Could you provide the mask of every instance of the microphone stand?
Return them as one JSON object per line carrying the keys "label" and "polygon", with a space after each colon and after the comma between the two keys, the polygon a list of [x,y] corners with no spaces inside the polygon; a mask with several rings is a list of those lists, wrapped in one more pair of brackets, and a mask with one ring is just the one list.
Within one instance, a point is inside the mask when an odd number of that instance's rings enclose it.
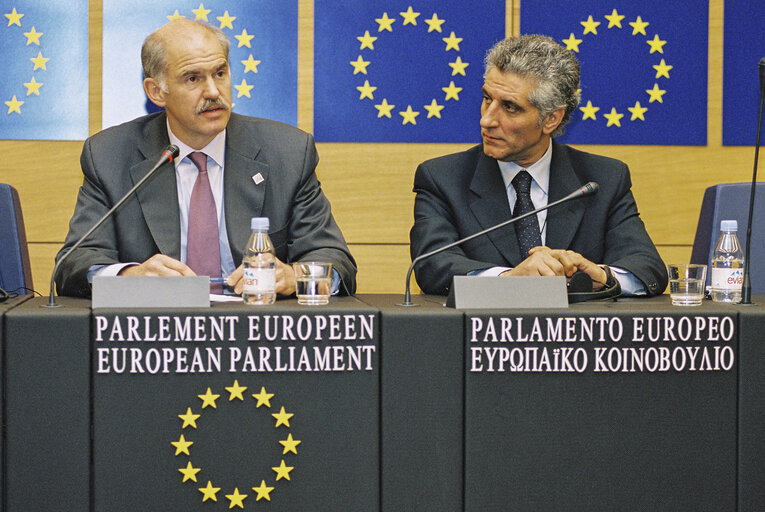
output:
{"label": "microphone stand", "polygon": [[760,79],[760,100],[757,120],[758,124],[756,139],[752,181],[746,238],[746,245],[744,263],[744,272],[742,288],[742,297],[741,304],[746,305],[751,305],[750,258],[753,216],[757,178],[758,157],[760,146],[762,123],[763,106],[765,102],[765,56],[759,61]]}
{"label": "microphone stand", "polygon": [[511,224],[522,219],[576,198],[583,197],[594,194],[598,191],[599,187],[597,183],[593,182],[589,182],[577,190],[565,197],[535,210],[513,218],[461,239],[421,255],[415,258],[409,268],[406,277],[404,302],[397,304],[398,306],[409,307],[421,306],[411,302],[410,281],[411,275],[416,264],[420,261],[431,256],[493,231]]}
{"label": "microphone stand", "polygon": [[94,225],[56,262],[51,277],[49,302],[43,307],[55,308],[61,306],[55,302],[55,277],[62,262],[76,249],[99,227],[109,218],[111,217],[113,213],[145,182],[167,161],[171,162],[178,156],[179,150],[177,146],[171,144],[162,154],[161,160],[141,179]]}

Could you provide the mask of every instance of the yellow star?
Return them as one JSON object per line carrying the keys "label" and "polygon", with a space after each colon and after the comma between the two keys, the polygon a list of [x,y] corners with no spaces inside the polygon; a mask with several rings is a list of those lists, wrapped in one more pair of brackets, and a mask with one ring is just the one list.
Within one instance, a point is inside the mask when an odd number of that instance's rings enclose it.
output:
{"label": "yellow star", "polygon": [[667,42],[663,40],[660,40],[658,34],[656,34],[653,40],[646,41],[649,46],[651,47],[650,54],[655,53],[653,52],[658,52],[663,54],[663,47]]}
{"label": "yellow star", "polygon": [[27,89],[27,96],[28,96],[33,93],[38,96],[39,96],[39,88],[44,84],[36,82],[35,78],[33,76],[31,80],[31,81],[23,84]]}
{"label": "yellow star", "polygon": [[39,37],[44,34],[40,32],[37,32],[34,26],[33,25],[30,32],[26,32],[23,34],[27,37],[27,41],[26,45],[28,45],[34,42],[35,44],[39,46],[40,44]]}
{"label": "yellow star", "polygon": [[222,17],[215,17],[220,23],[220,29],[226,27],[233,30],[232,22],[237,18],[235,17],[231,17],[226,9]]}
{"label": "yellow star", "polygon": [[441,33],[441,25],[446,21],[443,19],[439,19],[435,12],[431,19],[426,19],[425,21],[429,27],[428,32],[436,31]]}
{"label": "yellow star", "polygon": [[256,399],[257,399],[257,403],[256,407],[261,407],[259,406],[264,405],[267,407],[271,408],[270,399],[275,395],[272,393],[267,393],[264,387],[262,387],[259,393],[251,396]]}
{"label": "yellow star", "polygon": [[[239,398],[239,399],[244,402],[243,393],[248,387],[239,386],[238,381],[239,380],[235,380],[233,386],[224,388],[230,393],[229,401],[231,401],[235,398]],[[254,86],[249,86],[247,87],[251,88]],[[249,98],[249,91],[247,95]]]}
{"label": "yellow star", "polygon": [[176,9],[172,15],[166,17],[169,21],[173,21],[180,20],[185,18],[185,16],[179,14],[179,11]]}
{"label": "yellow star", "polygon": [[612,107],[611,112],[604,114],[604,118],[608,119],[607,127],[615,125],[620,128],[620,120],[624,115],[617,112],[615,108]]}
{"label": "yellow star", "polygon": [[20,106],[24,104],[24,101],[17,100],[15,94],[10,101],[3,102],[9,107],[7,114],[14,112],[21,114],[20,110]]}
{"label": "yellow star", "polygon": [[398,13],[404,18],[403,25],[411,24],[417,26],[416,19],[421,13],[414,12],[411,6],[409,6],[407,11]]}
{"label": "yellow star", "polygon": [[197,9],[192,9],[192,11],[196,16],[194,21],[198,21],[202,20],[206,22],[208,21],[207,15],[212,11],[209,9],[205,9],[203,4],[201,2]]}
{"label": "yellow star", "polygon": [[635,107],[628,107],[628,109],[632,115],[630,120],[633,121],[639,119],[645,121],[643,114],[647,111],[647,108],[641,106],[639,101],[636,101]]}
{"label": "yellow star", "polygon": [[217,498],[216,494],[221,488],[213,487],[211,481],[208,480],[207,487],[199,488],[198,490],[203,493],[203,497],[202,501],[204,502],[210,499],[217,502]]}
{"label": "yellow star", "polygon": [[254,37],[254,35],[249,35],[245,29],[243,29],[242,33],[234,36],[238,41],[238,48],[244,46],[251,48],[251,44],[250,42]]}
{"label": "yellow star", "polygon": [[621,21],[626,16],[622,15],[619,15],[616,9],[614,9],[610,15],[605,15],[605,17],[609,22],[608,27],[609,29],[615,26],[622,29]]}
{"label": "yellow star", "polygon": [[286,453],[291,452],[297,454],[296,447],[302,442],[299,440],[294,440],[290,432],[286,440],[281,440],[278,442],[284,446],[283,454],[288,454]]}
{"label": "yellow star", "polygon": [[244,96],[251,98],[250,92],[255,85],[248,85],[244,78],[239,85],[234,85],[234,88],[238,90],[237,98]]}
{"label": "yellow star", "polygon": [[272,416],[277,420],[274,428],[278,428],[280,425],[284,425],[290,428],[289,419],[295,414],[291,413],[286,413],[283,405],[279,413],[272,413]]}
{"label": "yellow star", "polygon": [[286,461],[282,460],[280,466],[271,468],[276,472],[276,482],[283,478],[289,481],[290,480],[289,473],[291,471],[295,468],[286,466],[285,462]]}
{"label": "yellow star", "polygon": [[227,500],[228,498],[230,502],[229,510],[235,506],[238,506],[243,509],[243,500],[249,495],[240,494],[237,487],[235,488],[234,493],[226,496]]}
{"label": "yellow star", "polygon": [[464,38],[457,38],[453,30],[448,38],[441,38],[446,44],[446,50],[444,51],[448,51],[451,49],[455,49],[456,51],[460,51],[459,44]]}
{"label": "yellow star", "polygon": [[213,408],[217,408],[215,401],[219,398],[220,394],[213,394],[208,386],[206,393],[202,395],[197,395],[203,402],[202,407],[203,409],[208,406],[212,406]]}
{"label": "yellow star", "polygon": [[262,62],[259,60],[254,60],[252,55],[250,54],[247,60],[240,61],[245,67],[244,73],[251,71],[257,74],[257,66]]}
{"label": "yellow star", "polygon": [[469,64],[462,61],[460,56],[458,56],[456,61],[449,63],[449,66],[452,67],[452,76],[459,74],[466,77],[465,69]]}
{"label": "yellow star", "polygon": [[660,63],[660,64],[651,66],[657,71],[656,76],[657,79],[663,76],[669,79],[669,71],[674,67],[666,64],[663,58]]}
{"label": "yellow star", "polygon": [[194,468],[189,460],[186,468],[179,468],[179,472],[181,472],[184,476],[182,483],[190,479],[191,481],[197,482],[196,474],[202,469],[200,468]]}
{"label": "yellow star", "polygon": [[356,87],[360,92],[360,99],[368,98],[372,100],[374,99],[372,93],[378,88],[370,85],[368,80],[365,81],[363,86]]}
{"label": "yellow star", "polygon": [[444,106],[438,104],[434,98],[430,105],[425,105],[424,107],[428,112],[427,118],[436,117],[440,119],[441,117],[440,113]]}
{"label": "yellow star", "polygon": [[386,117],[391,118],[391,111],[396,105],[388,104],[386,99],[384,98],[381,104],[376,104],[375,107],[378,111],[378,118],[385,116]]}
{"label": "yellow star", "polygon": [[445,100],[453,99],[459,101],[458,93],[462,91],[463,88],[459,87],[456,87],[453,81],[451,81],[448,87],[442,88],[442,89],[446,94]]}
{"label": "yellow star", "polygon": [[376,41],[377,37],[369,35],[369,31],[365,31],[364,36],[358,36],[357,38],[361,43],[360,49],[368,48],[374,50],[373,42]]}
{"label": "yellow star", "polygon": [[3,15],[9,20],[7,26],[16,25],[20,27],[21,26],[20,21],[20,19],[25,15],[23,14],[17,13],[16,8],[14,7],[11,13]]}
{"label": "yellow star", "polygon": [[270,493],[275,488],[266,486],[265,482],[263,479],[259,487],[253,487],[252,489],[257,492],[256,502],[263,498],[270,501]]}
{"label": "yellow star", "polygon": [[182,415],[177,416],[184,421],[181,429],[188,427],[186,426],[191,426],[196,429],[197,428],[196,421],[201,415],[197,414],[193,414],[193,413],[190,407],[188,407],[186,413]]}
{"label": "yellow star", "polygon": [[659,89],[658,84],[655,83],[653,89],[646,90],[650,97],[649,103],[653,103],[654,101],[658,101],[659,103],[663,103],[662,97],[667,91]]}
{"label": "yellow star", "polygon": [[583,35],[590,33],[597,35],[597,27],[602,23],[594,21],[592,15],[589,15],[588,20],[579,23],[583,25],[584,29]]}
{"label": "yellow star", "polygon": [[409,104],[406,111],[400,111],[399,113],[403,118],[402,125],[407,125],[405,124],[410,123],[416,126],[416,118],[419,114],[418,110],[414,112]]}
{"label": "yellow star", "polygon": [[569,39],[565,39],[561,40],[566,44],[566,50],[571,50],[575,52],[579,52],[579,44],[583,41],[575,37],[574,33],[570,33]]}
{"label": "yellow star", "polygon": [[360,54],[356,61],[350,61],[350,63],[354,68],[353,75],[360,73],[367,75],[367,67],[370,63],[370,61],[364,61]]}
{"label": "yellow star", "polygon": [[586,106],[579,108],[584,114],[582,119],[585,120],[589,119],[596,120],[596,115],[595,117],[596,112],[601,108],[593,106],[591,101],[588,101]]}
{"label": "yellow star", "polygon": [[39,69],[47,70],[46,67],[46,63],[51,59],[49,58],[44,58],[41,53],[42,52],[38,52],[38,56],[34,58],[30,58],[30,59],[34,64],[34,66],[33,71]]}
{"label": "yellow star", "polygon": [[190,441],[186,441],[184,436],[182,434],[177,442],[171,442],[172,445],[176,447],[175,456],[177,456],[181,453],[185,453],[186,455],[190,455],[188,448],[195,443]]}
{"label": "yellow star", "polygon": [[629,25],[633,27],[633,31],[632,34],[633,36],[639,33],[646,35],[645,28],[650,24],[647,22],[643,22],[641,17],[637,16],[636,20],[633,22],[629,22]]}
{"label": "yellow star", "polygon": [[379,26],[378,31],[379,32],[386,30],[392,33],[392,25],[395,21],[395,18],[388,18],[387,12],[384,12],[383,17],[375,19]]}

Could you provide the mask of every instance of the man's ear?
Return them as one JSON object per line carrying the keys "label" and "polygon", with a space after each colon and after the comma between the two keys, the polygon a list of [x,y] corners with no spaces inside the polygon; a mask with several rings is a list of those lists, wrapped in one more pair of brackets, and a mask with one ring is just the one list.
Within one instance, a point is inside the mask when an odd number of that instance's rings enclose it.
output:
{"label": "man's ear", "polygon": [[542,125],[543,133],[548,135],[555,131],[562,121],[566,110],[562,107],[553,111],[546,116]]}
{"label": "man's ear", "polygon": [[146,94],[150,101],[159,107],[164,108],[166,104],[165,97],[165,93],[160,86],[158,81],[153,78],[145,78],[143,82],[143,87]]}

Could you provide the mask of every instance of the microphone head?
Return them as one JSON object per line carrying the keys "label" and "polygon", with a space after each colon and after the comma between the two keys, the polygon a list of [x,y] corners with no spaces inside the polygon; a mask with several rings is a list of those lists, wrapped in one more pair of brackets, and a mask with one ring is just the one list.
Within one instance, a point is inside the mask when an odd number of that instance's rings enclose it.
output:
{"label": "microphone head", "polygon": [[582,188],[583,195],[586,196],[593,195],[597,193],[599,189],[599,185],[595,182],[593,181],[589,181],[591,182],[586,183]]}
{"label": "microphone head", "polygon": [[170,161],[174,160],[179,154],[180,150],[179,150],[178,146],[171,144],[163,151],[163,154],[167,154],[169,158]]}
{"label": "microphone head", "polygon": [[759,64],[759,76],[761,89],[765,89],[765,57],[764,57],[760,59]]}

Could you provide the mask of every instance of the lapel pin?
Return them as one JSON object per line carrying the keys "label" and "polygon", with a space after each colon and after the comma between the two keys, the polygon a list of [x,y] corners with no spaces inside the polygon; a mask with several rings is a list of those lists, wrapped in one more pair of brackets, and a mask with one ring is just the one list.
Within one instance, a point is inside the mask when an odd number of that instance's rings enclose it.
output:
{"label": "lapel pin", "polygon": [[253,176],[252,179],[257,186],[265,180],[261,173],[259,172]]}

